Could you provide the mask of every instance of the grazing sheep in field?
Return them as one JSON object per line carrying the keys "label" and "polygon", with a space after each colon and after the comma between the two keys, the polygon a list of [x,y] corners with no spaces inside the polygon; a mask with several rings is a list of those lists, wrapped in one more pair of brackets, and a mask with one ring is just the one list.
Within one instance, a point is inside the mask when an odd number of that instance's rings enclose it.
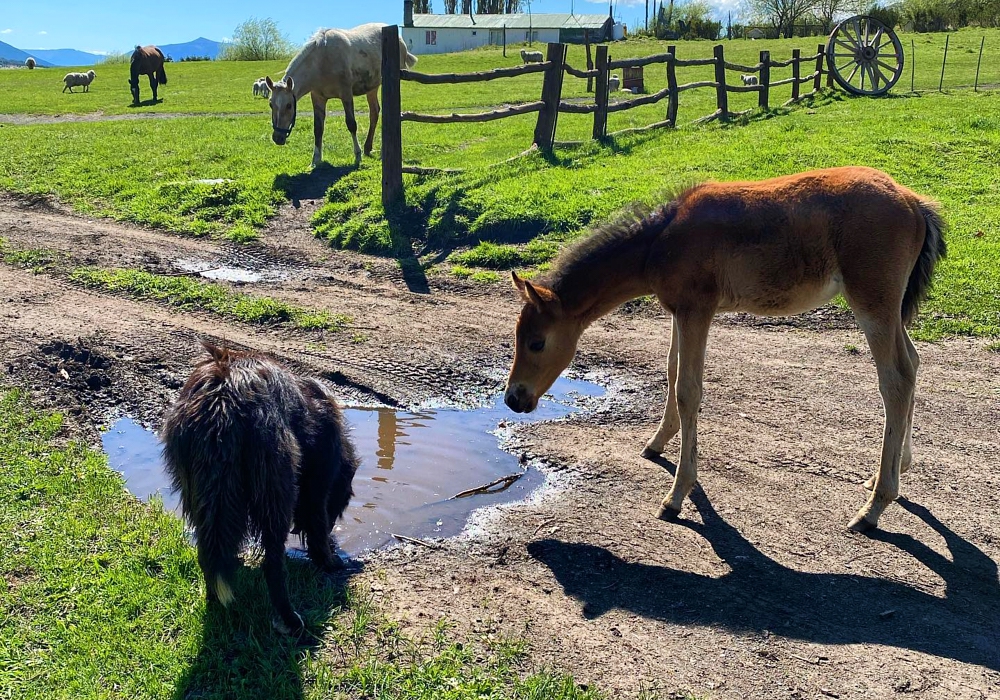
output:
{"label": "grazing sheep in field", "polygon": [[523,63],[540,63],[544,61],[544,57],[541,51],[529,51],[522,49],[520,53]]}
{"label": "grazing sheep in field", "polygon": [[76,72],[66,74],[63,79],[64,84],[63,93],[68,89],[72,93],[72,87],[83,87],[83,92],[89,92],[89,86],[96,76],[95,70],[90,70],[86,73],[80,73]]}
{"label": "grazing sheep in field", "polygon": [[742,81],[745,86],[755,86],[759,84],[758,77],[754,75],[747,75],[745,74],[740,76]]}
{"label": "grazing sheep in field", "polygon": [[621,86],[621,79],[619,75],[610,75],[608,82],[609,92],[616,92],[620,90]]}
{"label": "grazing sheep in field", "polygon": [[270,91],[266,83],[266,78],[261,78],[253,83],[253,92],[254,96],[261,96],[267,98],[270,96]]}
{"label": "grazing sheep in field", "polygon": [[25,62],[25,66],[30,70],[34,69],[36,65],[36,60],[32,57],[28,57]]}

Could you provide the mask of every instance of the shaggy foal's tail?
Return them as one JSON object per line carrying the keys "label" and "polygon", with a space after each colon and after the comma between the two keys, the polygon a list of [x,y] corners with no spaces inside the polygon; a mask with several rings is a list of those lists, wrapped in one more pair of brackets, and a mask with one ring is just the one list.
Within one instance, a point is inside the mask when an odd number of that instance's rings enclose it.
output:
{"label": "shaggy foal's tail", "polygon": [[156,79],[159,84],[167,84],[167,77],[164,66],[161,64],[160,68],[156,72]]}
{"label": "shaggy foal's tail", "polygon": [[926,297],[931,285],[933,272],[938,260],[945,258],[947,254],[947,246],[943,236],[947,226],[934,204],[925,200],[920,200],[917,205],[925,221],[925,236],[918,260],[910,274],[902,304],[902,317],[904,325],[908,326],[916,316],[919,305]]}

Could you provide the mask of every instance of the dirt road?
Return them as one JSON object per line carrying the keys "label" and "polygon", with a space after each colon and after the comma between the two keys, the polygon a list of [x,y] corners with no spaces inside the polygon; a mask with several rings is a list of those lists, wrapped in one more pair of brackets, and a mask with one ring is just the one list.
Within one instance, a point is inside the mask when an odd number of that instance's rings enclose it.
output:
{"label": "dirt road", "polygon": [[[661,523],[652,516],[670,483],[671,463],[642,460],[638,454],[659,418],[666,375],[667,319],[648,304],[621,310],[587,331],[574,368],[615,389],[602,409],[564,421],[527,426],[518,435],[523,449],[551,461],[562,485],[529,502],[482,514],[468,533],[437,550],[407,547],[374,555],[364,571],[389,613],[419,628],[446,614],[463,629],[511,633],[530,640],[533,661],[605,689],[613,697],[671,697],[678,691],[711,698],[1000,697],[1000,524],[996,507],[1000,484],[1000,354],[986,352],[984,341],[960,339],[918,346],[922,358],[915,414],[914,467],[903,479],[904,498],[882,517],[883,531],[868,539],[844,527],[866,496],[861,486],[876,464],[883,422],[874,369],[862,336],[843,314],[830,310],[780,323],[721,319],[712,333],[701,419],[701,482],[678,524]],[[346,399],[407,405],[427,401],[469,403],[499,389],[510,359],[516,301],[505,286],[466,285],[444,277],[402,271],[395,261],[333,251],[310,236],[307,221],[315,202],[303,199],[277,217],[259,245],[238,248],[73,216],[53,205],[0,198],[0,234],[12,247],[56,250],[52,265],[40,274],[0,263],[0,382],[29,388],[39,402],[70,414],[69,432],[95,443],[95,427],[124,412],[156,426],[206,336],[270,352],[328,379]],[[319,333],[250,326],[83,289],[67,281],[65,271],[81,265],[137,268],[161,274],[180,274],[192,266],[260,272],[264,279],[241,288],[352,317],[348,331]]]}

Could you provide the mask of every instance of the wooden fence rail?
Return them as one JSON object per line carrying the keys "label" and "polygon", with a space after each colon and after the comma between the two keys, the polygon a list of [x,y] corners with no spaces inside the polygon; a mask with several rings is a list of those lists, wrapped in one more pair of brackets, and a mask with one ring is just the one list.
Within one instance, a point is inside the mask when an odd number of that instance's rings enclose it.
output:
{"label": "wooden fence rail", "polygon": [[[544,62],[470,73],[429,74],[400,68],[398,26],[387,26],[382,30],[382,201],[386,208],[397,205],[404,197],[402,172],[439,172],[435,169],[403,168],[401,125],[403,121],[436,124],[486,122],[525,114],[538,113],[532,144],[545,151],[554,147],[559,113],[593,115],[592,138],[602,139],[612,136],[607,130],[608,114],[667,101],[665,120],[623,132],[676,126],[680,93],[693,89],[712,88],[716,95],[716,111],[696,121],[726,120],[747,112],[734,113],[729,110],[729,93],[757,92],[759,109],[769,109],[772,88],[791,84],[791,96],[786,105],[816,94],[821,88],[823,74],[831,77],[825,67],[825,47],[820,43],[815,54],[802,56],[799,49],[793,50],[790,60],[772,61],[769,51],[761,51],[758,64],[750,66],[726,61],[724,44],[715,45],[712,58],[678,59],[675,45],[668,46],[666,53],[636,58],[611,60],[608,45],[597,45],[595,59],[585,71],[566,64],[566,44],[548,43]],[[401,81],[410,81],[428,85],[469,83],[512,78],[541,72],[543,80],[540,99],[477,113],[427,114],[401,110]],[[667,86],[653,93],[611,102],[609,92],[609,79],[613,70],[638,68],[653,65],[665,65]],[[566,101],[561,98],[563,78],[567,75],[588,81],[588,93],[593,82],[594,98],[591,102]],[[713,65],[714,79],[678,84],[676,68]],[[757,75],[757,85],[730,84],[727,79],[727,70]],[[792,77],[771,81],[771,68],[792,68]],[[812,82],[812,91],[802,94],[799,87]],[[816,65],[810,73],[802,75],[802,64],[811,66]]]}

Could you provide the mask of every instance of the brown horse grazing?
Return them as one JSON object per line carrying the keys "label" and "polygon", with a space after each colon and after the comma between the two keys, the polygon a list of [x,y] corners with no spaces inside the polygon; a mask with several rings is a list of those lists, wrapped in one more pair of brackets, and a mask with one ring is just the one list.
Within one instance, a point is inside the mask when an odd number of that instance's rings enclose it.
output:
{"label": "brown horse grazing", "polygon": [[[360,166],[362,151],[358,141],[354,105],[354,96],[366,95],[369,108],[370,126],[363,152],[370,156],[379,115],[378,90],[381,83],[382,24],[370,23],[347,30],[331,29],[318,31],[291,60],[281,81],[275,83],[269,76],[265,78],[267,88],[271,91],[270,104],[272,112],[272,141],[278,145],[284,145],[295,124],[298,100],[307,94],[311,96],[314,118],[314,149],[312,168],[322,164],[322,145],[328,99],[340,99],[344,109],[346,125],[352,136],[356,166]],[[416,65],[417,58],[408,53],[405,42],[400,37],[400,61],[402,69]]]}
{"label": "brown horse grazing", "polygon": [[666,520],[675,518],[697,479],[697,419],[702,393],[702,377],[709,327],[717,311],[741,311],[770,315],[790,315],[813,309],[841,293],[847,299],[868,341],[876,366],[886,416],[880,466],[866,486],[874,491],[848,527],[861,532],[875,528],[883,509],[898,496],[900,473],[910,468],[913,402],[918,355],[905,330],[928,291],[936,262],[945,256],[944,224],[933,204],[876,170],[857,166],[819,170],[758,182],[707,183],[690,188],[665,205],[600,230],[562,254],[549,272],[533,283],[511,275],[525,303],[517,321],[514,359],[504,400],[514,412],[530,412],[573,357],[579,337],[591,323],[628,300],[653,293],[672,316],[667,398],[663,419],[642,453],[647,459],[661,453],[669,440],[681,430],[681,456],[673,485],[657,516]]}
{"label": "brown horse grazing", "polygon": [[148,75],[149,82],[153,97],[153,102],[157,102],[157,88],[159,84],[167,84],[167,78],[164,67],[164,56],[160,49],[151,45],[143,47],[137,45],[130,59],[130,78],[129,83],[133,100],[132,105],[137,107],[140,103],[139,80],[139,75]]}

